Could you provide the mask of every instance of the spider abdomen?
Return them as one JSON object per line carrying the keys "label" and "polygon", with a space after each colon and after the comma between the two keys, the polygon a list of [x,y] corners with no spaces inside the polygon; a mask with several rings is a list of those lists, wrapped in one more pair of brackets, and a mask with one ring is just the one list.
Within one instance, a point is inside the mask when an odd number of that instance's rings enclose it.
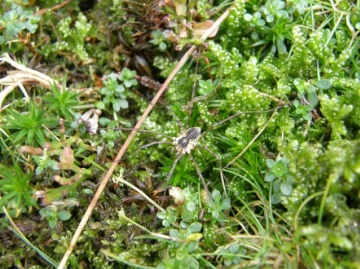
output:
{"label": "spider abdomen", "polygon": [[183,134],[183,135],[175,139],[174,143],[177,147],[177,149],[181,154],[190,153],[190,152],[195,146],[196,145],[201,133],[201,129],[198,127],[193,127],[189,129]]}

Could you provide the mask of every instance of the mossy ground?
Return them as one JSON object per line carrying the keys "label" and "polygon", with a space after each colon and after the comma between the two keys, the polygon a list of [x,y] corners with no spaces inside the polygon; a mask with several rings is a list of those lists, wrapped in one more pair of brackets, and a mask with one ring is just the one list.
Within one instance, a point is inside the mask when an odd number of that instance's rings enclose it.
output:
{"label": "mossy ground", "polygon": [[[0,50],[25,67],[38,71],[61,83],[27,81],[22,85],[4,82],[16,73],[10,63],[1,65],[0,164],[1,226],[0,264],[2,268],[50,268],[60,261],[102,177],[130,132],[117,127],[133,127],[162,83],[170,74],[190,43],[199,45],[199,55],[194,55],[177,74],[142,126],[143,131],[136,135],[101,196],[68,262],[69,268],[360,268],[360,153],[359,130],[360,85],[359,56],[360,1],[282,1],[278,0],[222,1],[170,1],[160,8],[157,1],[50,1],[4,1],[0,6]],[[191,156],[185,155],[179,159],[167,184],[163,184],[177,156],[172,137],[179,135],[177,117],[182,131],[199,126],[203,134]],[[206,20],[215,20],[231,5],[230,15],[220,26],[215,36],[201,44],[197,35]],[[166,210],[161,211],[143,198],[140,192],[122,184],[121,179],[130,182]],[[197,171],[197,166],[211,193],[212,200],[207,197]],[[170,194],[163,192],[164,186],[174,186]],[[168,142],[140,148],[154,141]],[[19,231],[32,243],[21,241]],[[224,191],[220,170],[225,177]]]}

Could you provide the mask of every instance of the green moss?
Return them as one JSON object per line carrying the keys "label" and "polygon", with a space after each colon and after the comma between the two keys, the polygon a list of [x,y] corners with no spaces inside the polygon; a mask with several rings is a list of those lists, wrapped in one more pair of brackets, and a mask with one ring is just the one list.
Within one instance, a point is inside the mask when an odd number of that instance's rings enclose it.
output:
{"label": "green moss", "polygon": [[[118,262],[134,266],[151,266],[161,268],[269,267],[275,264],[280,268],[358,268],[360,253],[359,237],[360,153],[359,149],[360,101],[358,37],[359,23],[358,8],[344,0],[328,4],[323,1],[237,0],[233,4],[228,18],[220,25],[217,35],[200,46],[200,58],[194,57],[180,70],[141,127],[158,134],[138,132],[115,171],[114,181],[107,185],[68,262],[68,267],[105,268],[122,267]],[[48,206],[60,211],[70,201],[77,201],[77,206],[65,209],[72,213],[68,221],[52,221],[53,230],[28,235],[33,243],[46,248],[52,258],[60,260],[105,170],[114,158],[130,132],[111,128],[133,126],[149,104],[161,82],[170,75],[183,53],[172,49],[176,46],[160,34],[166,30],[163,17],[169,16],[177,31],[183,29],[189,34],[193,33],[191,23],[210,19],[214,21],[226,9],[227,1],[216,7],[209,1],[187,1],[187,6],[175,0],[160,9],[155,1],[100,1],[90,10],[81,12],[80,1],[72,1],[38,16],[35,10],[58,5],[60,1],[36,1],[20,7],[7,2],[0,4],[0,31],[0,43],[2,50],[13,54],[13,58],[27,66],[64,80],[63,85],[73,85],[66,94],[60,89],[47,90],[39,86],[29,92],[30,84],[23,89],[33,96],[31,106],[24,105],[19,94],[14,92],[4,100],[0,122],[1,163],[11,172],[2,172],[0,182],[1,204],[17,211],[34,207],[33,211],[20,216],[34,219],[47,228],[49,218],[40,220],[40,212],[34,208]],[[171,169],[178,154],[173,144],[176,137],[194,125],[201,128],[202,135],[197,146],[192,151],[196,164],[213,196],[213,204],[204,194],[193,159],[186,155],[180,158],[167,184],[181,188],[186,198],[181,205],[159,189]],[[9,248],[1,248],[5,253],[0,260],[0,266],[7,267],[41,266],[37,257],[24,250],[23,244],[2,233],[2,237]],[[166,213],[159,213],[142,196],[121,184],[116,178],[122,178],[142,187],[166,209]],[[78,120],[87,113],[92,115],[83,121],[104,128],[93,134]],[[181,40],[183,48],[196,41],[191,35]],[[122,208],[132,223],[113,213]],[[46,190],[41,203],[35,203],[34,197]],[[112,85],[101,80],[101,76],[111,74]],[[222,193],[221,167],[228,196]],[[91,110],[95,105],[103,111],[100,117]],[[166,143],[140,148],[158,140]],[[66,118],[65,123],[54,124],[61,116]],[[10,152],[19,164],[13,166]],[[1,85],[2,92],[9,85]],[[153,86],[150,91],[144,84]]]}

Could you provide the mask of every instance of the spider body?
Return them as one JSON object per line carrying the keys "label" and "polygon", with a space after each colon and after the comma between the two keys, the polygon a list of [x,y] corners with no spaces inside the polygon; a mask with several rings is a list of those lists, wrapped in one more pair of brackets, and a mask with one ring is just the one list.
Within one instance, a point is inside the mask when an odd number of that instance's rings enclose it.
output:
{"label": "spider body", "polygon": [[190,154],[190,151],[197,145],[198,141],[199,137],[200,139],[201,129],[198,127],[192,127],[187,130],[183,135],[178,137],[174,139],[174,145],[176,146],[176,150],[182,155],[186,153]]}

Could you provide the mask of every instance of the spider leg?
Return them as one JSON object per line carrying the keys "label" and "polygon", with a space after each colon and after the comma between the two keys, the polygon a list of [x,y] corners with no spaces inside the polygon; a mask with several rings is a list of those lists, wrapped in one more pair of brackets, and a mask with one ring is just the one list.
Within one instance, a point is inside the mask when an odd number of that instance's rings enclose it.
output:
{"label": "spider leg", "polygon": [[216,158],[218,162],[218,164],[220,168],[220,175],[223,188],[226,196],[228,196],[227,193],[225,185],[225,177],[224,177],[222,168],[221,161],[220,157],[217,155],[211,150],[207,147],[203,145],[201,145],[197,146],[206,150]]}
{"label": "spider leg", "polygon": [[[179,160],[183,155],[184,154],[178,154],[178,155],[174,161],[172,166],[165,180],[166,183],[170,178],[175,168],[177,163]],[[165,191],[162,199],[161,205],[162,207],[164,200],[165,202]]]}
{"label": "spider leg", "polygon": [[193,156],[189,152],[189,155],[192,160],[198,175],[200,178],[205,189],[209,199],[210,199],[211,202],[213,202],[210,191],[209,190],[202,175],[198,166]]}
{"label": "spider leg", "polygon": [[276,111],[282,107],[284,106],[280,106],[273,109],[266,110],[260,111],[241,111],[235,114],[230,116],[219,122],[213,125],[207,130],[204,133],[203,131],[202,137],[205,137],[207,133],[214,129],[218,126],[240,115],[245,114],[259,114],[271,112]]}
{"label": "spider leg", "polygon": [[[186,123],[185,126],[188,126],[192,114],[194,103],[196,86],[197,84],[197,80],[196,76],[198,68],[200,56],[200,52],[196,61],[195,74],[195,78],[193,82],[191,97],[191,101],[188,104],[188,115],[189,115]],[[181,133],[181,123],[179,119],[175,113],[173,112],[169,106],[167,106],[167,107],[176,121],[177,123],[178,129],[178,133]]]}
{"label": "spider leg", "polygon": [[178,129],[178,133],[181,133],[181,123],[178,117],[177,116],[168,105],[167,108],[170,112],[174,118],[176,120]]}
{"label": "spider leg", "polygon": [[149,143],[140,147],[140,149],[146,148],[153,145],[158,144],[169,144],[173,145],[173,143],[164,141],[155,141],[150,143]]}
{"label": "spider leg", "polygon": [[276,113],[278,108],[276,108],[269,119],[266,123],[261,129],[253,138],[243,150],[233,159],[225,166],[225,168],[229,167],[232,164],[242,156],[245,151],[247,151],[247,150],[255,141],[263,132],[267,127],[271,121],[274,117]]}
{"label": "spider leg", "polygon": [[183,155],[184,154],[178,154],[178,155],[174,161],[172,166],[168,174],[168,175],[165,180],[167,182],[170,178],[175,168],[177,163],[179,160]]}
{"label": "spider leg", "polygon": [[193,82],[192,91],[191,100],[189,104],[189,110],[188,114],[189,116],[186,123],[186,127],[189,124],[193,109],[194,105],[195,94],[197,82],[197,78],[196,76],[198,72],[198,68],[200,57],[200,49],[193,53],[198,53],[196,62],[195,71],[195,77]]}
{"label": "spider leg", "polygon": [[[143,149],[156,144],[169,144],[173,145],[173,143],[164,141],[156,141],[149,143],[140,147],[140,149]],[[120,160],[115,160],[112,162],[116,162]]]}
{"label": "spider leg", "polygon": [[[164,134],[148,130],[146,130],[135,128],[122,128],[118,127],[116,128],[112,128],[112,130],[118,130],[131,131],[136,130],[138,132],[144,133],[148,133],[156,135],[160,135],[171,139],[173,138],[169,136]],[[108,128],[100,128],[98,129],[102,129],[106,130]]]}

